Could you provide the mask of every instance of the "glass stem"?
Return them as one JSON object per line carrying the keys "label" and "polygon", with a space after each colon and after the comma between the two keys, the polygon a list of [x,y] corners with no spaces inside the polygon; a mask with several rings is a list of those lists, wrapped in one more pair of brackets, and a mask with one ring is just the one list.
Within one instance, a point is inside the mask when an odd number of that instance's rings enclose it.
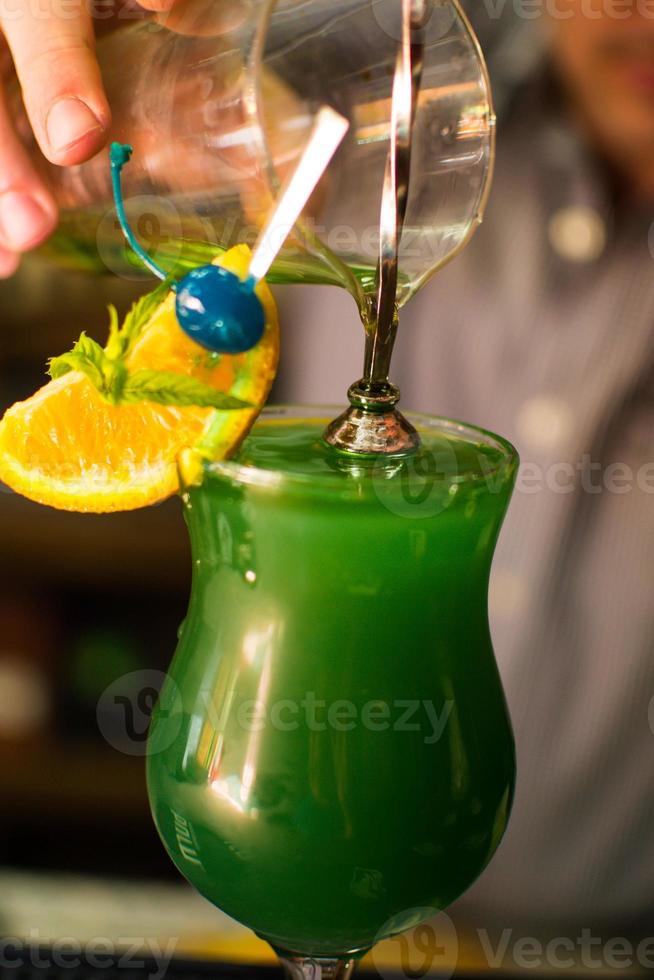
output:
{"label": "glass stem", "polygon": [[324,957],[308,957],[287,955],[287,956],[280,955],[280,959],[287,980],[350,980],[358,962],[354,959],[344,959]]}

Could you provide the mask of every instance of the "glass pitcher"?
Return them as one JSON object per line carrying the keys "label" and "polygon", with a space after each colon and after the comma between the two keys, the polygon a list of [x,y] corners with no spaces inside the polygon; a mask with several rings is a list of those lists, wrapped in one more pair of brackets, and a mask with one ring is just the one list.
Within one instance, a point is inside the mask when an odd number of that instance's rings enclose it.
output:
{"label": "glass pitcher", "polygon": [[[267,214],[279,183],[301,154],[318,107],[329,103],[350,121],[350,132],[272,270],[271,281],[329,283],[347,287],[362,308],[373,288],[379,251],[379,208],[389,144],[392,82],[400,27],[397,0],[263,0],[183,0],[170,14],[124,21],[98,41],[98,55],[114,118],[110,138],[134,145],[134,156],[124,175],[128,215],[144,245],[161,265],[181,269],[206,262],[210,255],[239,241],[253,241]],[[494,120],[488,78],[476,39],[456,0],[434,0],[424,27],[424,62],[414,132],[410,196],[400,252],[398,301],[401,306],[431,275],[464,246],[482,218],[493,162]],[[87,164],[67,169],[48,168],[61,213],[61,225],[46,250],[62,262],[137,278],[145,274],[125,246],[113,211],[107,153],[103,151]]]}

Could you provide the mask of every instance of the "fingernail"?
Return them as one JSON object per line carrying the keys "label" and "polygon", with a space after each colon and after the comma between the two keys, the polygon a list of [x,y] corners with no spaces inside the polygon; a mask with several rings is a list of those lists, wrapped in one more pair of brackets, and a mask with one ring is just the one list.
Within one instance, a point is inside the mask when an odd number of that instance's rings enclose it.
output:
{"label": "fingernail", "polygon": [[102,130],[102,125],[90,108],[80,99],[71,96],[60,99],[51,106],[46,119],[46,133],[51,149],[60,153],[70,148],[86,136],[95,131]]}
{"label": "fingernail", "polygon": [[39,239],[45,236],[49,230],[52,222],[49,216],[41,207],[34,198],[25,192],[9,191],[0,196],[0,228],[4,242],[9,249],[19,251],[28,248]]}

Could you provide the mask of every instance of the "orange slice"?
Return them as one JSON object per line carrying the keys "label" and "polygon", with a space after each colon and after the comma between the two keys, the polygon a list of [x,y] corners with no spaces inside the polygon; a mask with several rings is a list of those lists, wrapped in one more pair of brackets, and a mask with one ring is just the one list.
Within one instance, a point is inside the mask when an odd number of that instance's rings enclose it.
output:
{"label": "orange slice", "polygon": [[[179,490],[177,459],[184,450],[194,449],[203,456],[220,459],[233,453],[249,430],[265,402],[275,375],[279,352],[279,330],[276,306],[269,288],[263,282],[256,288],[266,313],[266,327],[261,341],[248,353],[236,355],[214,355],[186,336],[177,323],[172,292],[162,301],[144,327],[127,361],[128,368],[171,371],[192,377],[257,407],[226,411],[209,408],[163,406],[152,402],[112,405],[105,401],[84,373],[73,371],[45,385],[27,400],[11,406],[0,423],[0,480],[29,499],[63,510],[102,513],[134,509],[160,502]],[[216,261],[243,278],[248,270],[250,251],[246,246],[236,246]]]}

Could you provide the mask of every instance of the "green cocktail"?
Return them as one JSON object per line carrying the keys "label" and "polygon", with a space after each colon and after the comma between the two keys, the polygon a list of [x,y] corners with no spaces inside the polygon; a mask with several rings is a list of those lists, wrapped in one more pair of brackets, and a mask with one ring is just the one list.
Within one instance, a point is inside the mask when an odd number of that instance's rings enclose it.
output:
{"label": "green cocktail", "polygon": [[194,558],[192,595],[178,650],[153,723],[147,774],[155,822],[173,861],[202,894],[286,953],[341,957],[367,950],[376,941],[415,923],[415,907],[444,908],[473,882],[494,853],[507,823],[514,781],[514,743],[488,632],[487,591],[494,546],[511,494],[518,459],[509,444],[480,430],[422,416],[410,416],[423,441],[413,457],[349,458],[320,442],[332,412],[288,409],[265,412],[234,461],[210,465],[201,486],[189,491],[184,501]]}

